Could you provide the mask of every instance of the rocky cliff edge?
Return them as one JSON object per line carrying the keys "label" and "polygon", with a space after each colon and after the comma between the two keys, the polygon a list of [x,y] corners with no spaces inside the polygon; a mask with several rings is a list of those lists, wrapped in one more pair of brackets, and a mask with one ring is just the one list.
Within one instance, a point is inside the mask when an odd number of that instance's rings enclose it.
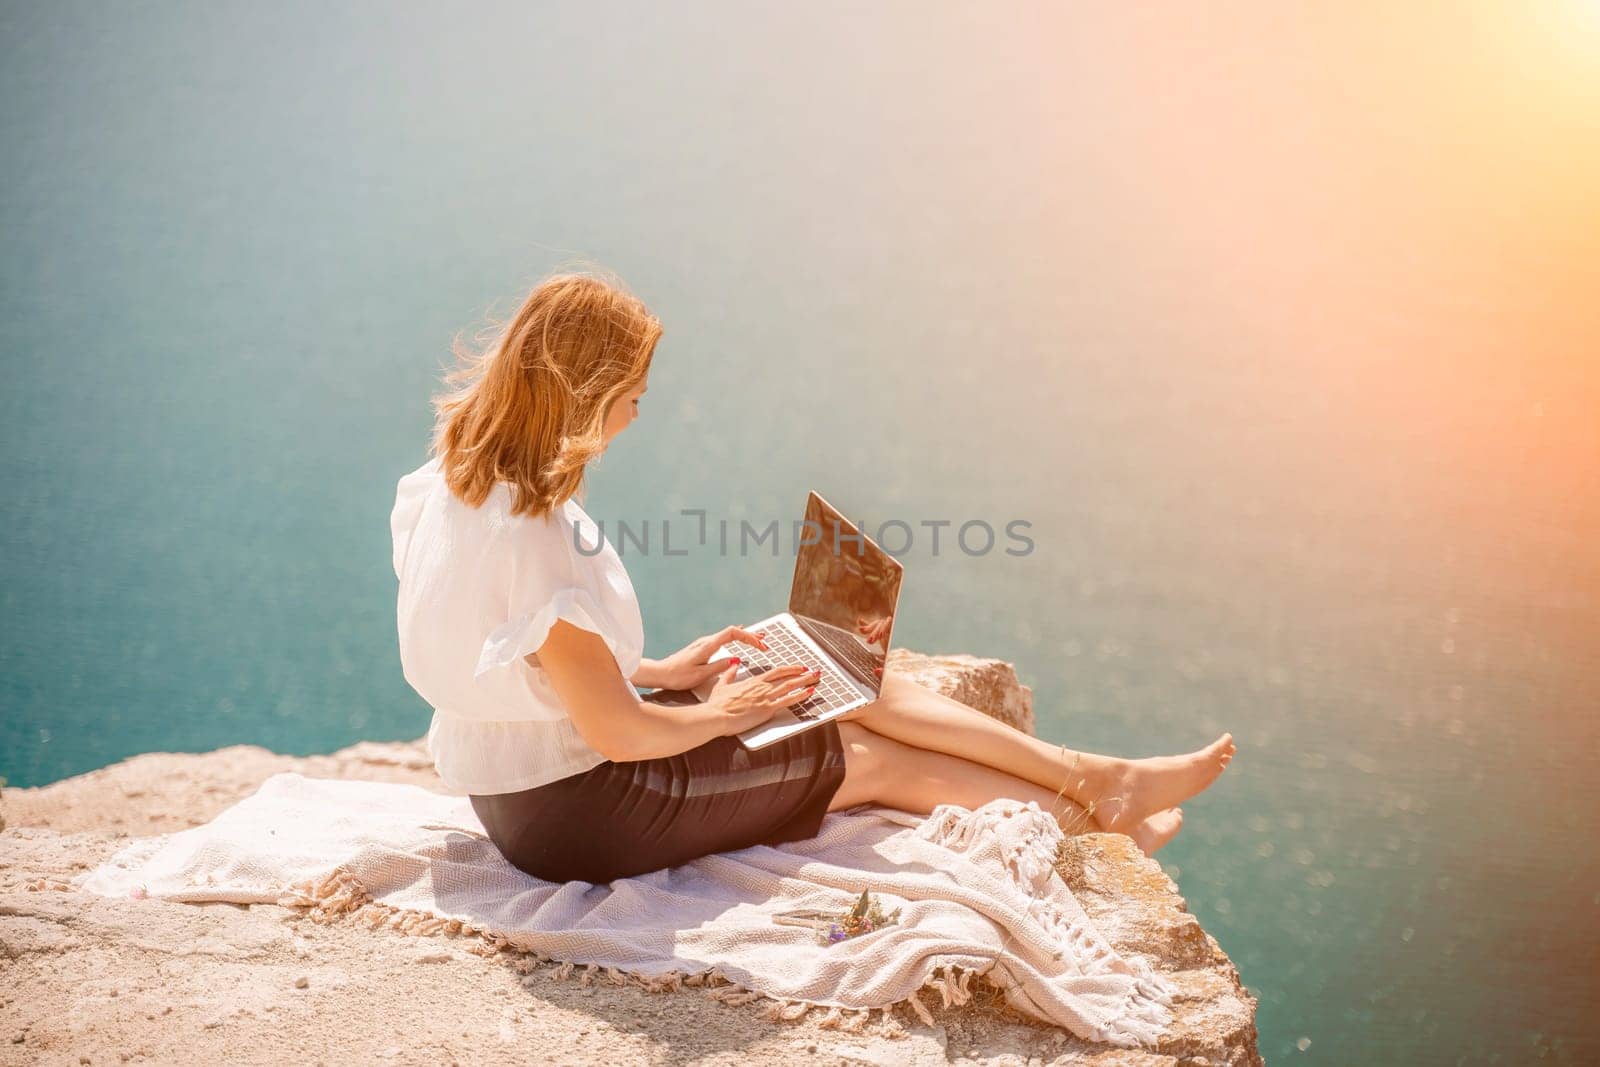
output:
{"label": "rocky cliff edge", "polygon": [[[361,743],[328,755],[293,758],[244,744],[201,754],[150,753],[36,789],[4,789],[0,810],[0,1064],[276,1063],[694,1063],[1037,1064],[1258,1064],[1253,999],[1216,941],[1205,933],[1162,868],[1120,835],[1092,834],[1068,839],[1057,868],[1120,953],[1143,956],[1178,987],[1174,1023],[1156,1049],[1129,1050],[1090,1045],[1015,1013],[980,976],[947,1004],[930,1003],[931,1022],[909,1018],[900,1037],[851,1032],[835,1018],[774,1022],[755,1004],[729,1004],[693,987],[655,993],[571,968],[541,967],[522,955],[487,951],[479,938],[447,935],[423,937],[346,922],[317,922],[292,907],[107,900],[71,890],[67,880],[105,860],[132,836],[170,833],[208,821],[277,773],[402,782],[444,792],[421,742]],[[895,649],[890,668],[1027,732],[1034,730],[1031,694],[1005,662],[962,655],[926,656]]]}

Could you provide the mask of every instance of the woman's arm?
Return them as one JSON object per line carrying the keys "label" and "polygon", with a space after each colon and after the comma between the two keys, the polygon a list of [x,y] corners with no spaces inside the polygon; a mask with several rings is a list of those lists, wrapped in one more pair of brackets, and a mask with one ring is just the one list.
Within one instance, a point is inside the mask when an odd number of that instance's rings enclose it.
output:
{"label": "woman's arm", "polygon": [[656,660],[642,658],[638,668],[629,680],[632,685],[649,689],[664,688],[661,662]]}
{"label": "woman's arm", "polygon": [[742,642],[764,650],[769,648],[764,638],[765,631],[753,632],[735,625],[729,625],[714,633],[697,638],[682,649],[661,660],[644,659],[630,680],[636,687],[690,690],[724,672],[739,657],[724,657],[713,661],[710,657],[719,649],[734,642]]}
{"label": "woman's arm", "polygon": [[766,722],[778,709],[808,698],[817,678],[802,668],[780,668],[737,683],[724,680],[706,703],[683,706],[663,706],[641,700],[624,678],[610,649],[598,634],[558,618],[535,656],[550,678],[579,734],[596,750],[617,763],[679,754],[711,740]]}

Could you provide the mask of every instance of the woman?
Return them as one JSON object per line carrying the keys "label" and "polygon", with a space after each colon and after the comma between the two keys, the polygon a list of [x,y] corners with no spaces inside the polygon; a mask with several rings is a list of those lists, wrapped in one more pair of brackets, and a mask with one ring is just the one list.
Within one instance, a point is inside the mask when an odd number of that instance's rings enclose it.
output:
{"label": "woman", "polygon": [[[646,659],[638,603],[622,563],[577,502],[586,466],[637,418],[661,324],[612,277],[559,273],[536,286],[496,340],[445,378],[454,388],[437,397],[431,460],[399,481],[392,517],[400,650],[406,680],[435,708],[427,744],[446,786],[468,795],[491,840],[511,864],[541,879],[598,883],[673,866],[715,852],[814,836],[826,812],[870,802],[923,814],[942,802],[973,808],[1000,796],[1038,803],[1072,833],[1092,829],[1125,833],[1152,853],[1179,832],[1182,802],[1212,784],[1235,753],[1229,734],[1193,754],[1130,761],[1074,751],[1039,740],[889,671],[877,700],[819,727],[751,752],[732,736],[807,698],[819,677],[797,664],[735,682],[736,658],[709,658],[725,642],[764,647],[763,635],[729,625],[660,660]],[[714,687],[703,703],[687,691],[714,677]]]}

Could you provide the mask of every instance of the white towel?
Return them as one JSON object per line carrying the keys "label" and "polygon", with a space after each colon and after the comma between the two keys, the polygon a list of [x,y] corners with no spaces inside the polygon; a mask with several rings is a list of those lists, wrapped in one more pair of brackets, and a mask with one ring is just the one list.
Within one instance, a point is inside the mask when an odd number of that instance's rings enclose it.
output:
{"label": "white towel", "polygon": [[[1170,1019],[1172,988],[1141,960],[1121,958],[1106,942],[1052,866],[1063,831],[1036,803],[997,799],[975,810],[942,804],[926,818],[871,804],[827,814],[815,838],[707,856],[679,866],[605,884],[543,882],[509,865],[488,840],[468,800],[409,785],[310,778],[289,771],[268,778],[257,792],[200,827],[131,842],[99,868],[73,880],[79,888],[104,896],[279,904],[350,913],[415,932],[479,934],[489,950],[521,951],[564,964],[605,968],[612,980],[727,985],[711,994],[739,1003],[770,997],[774,1017],[794,1018],[816,1005],[864,1019],[867,1009],[905,1005],[928,1018],[916,991],[931,985],[949,1005],[970,999],[969,975],[986,973],[1017,1009],[1087,1039],[1128,1047],[1154,1042]],[[773,923],[773,913],[797,908],[849,909],[864,888],[900,917],[897,924],[827,945],[814,930]]]}

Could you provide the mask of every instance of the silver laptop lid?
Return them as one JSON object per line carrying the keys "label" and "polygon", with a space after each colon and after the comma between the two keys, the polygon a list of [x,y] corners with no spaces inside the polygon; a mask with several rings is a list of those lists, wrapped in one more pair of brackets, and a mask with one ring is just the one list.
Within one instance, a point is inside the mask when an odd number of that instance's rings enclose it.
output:
{"label": "silver laptop lid", "polygon": [[797,542],[796,565],[787,609],[804,631],[875,695],[880,691],[904,567],[813,490],[809,494]]}

